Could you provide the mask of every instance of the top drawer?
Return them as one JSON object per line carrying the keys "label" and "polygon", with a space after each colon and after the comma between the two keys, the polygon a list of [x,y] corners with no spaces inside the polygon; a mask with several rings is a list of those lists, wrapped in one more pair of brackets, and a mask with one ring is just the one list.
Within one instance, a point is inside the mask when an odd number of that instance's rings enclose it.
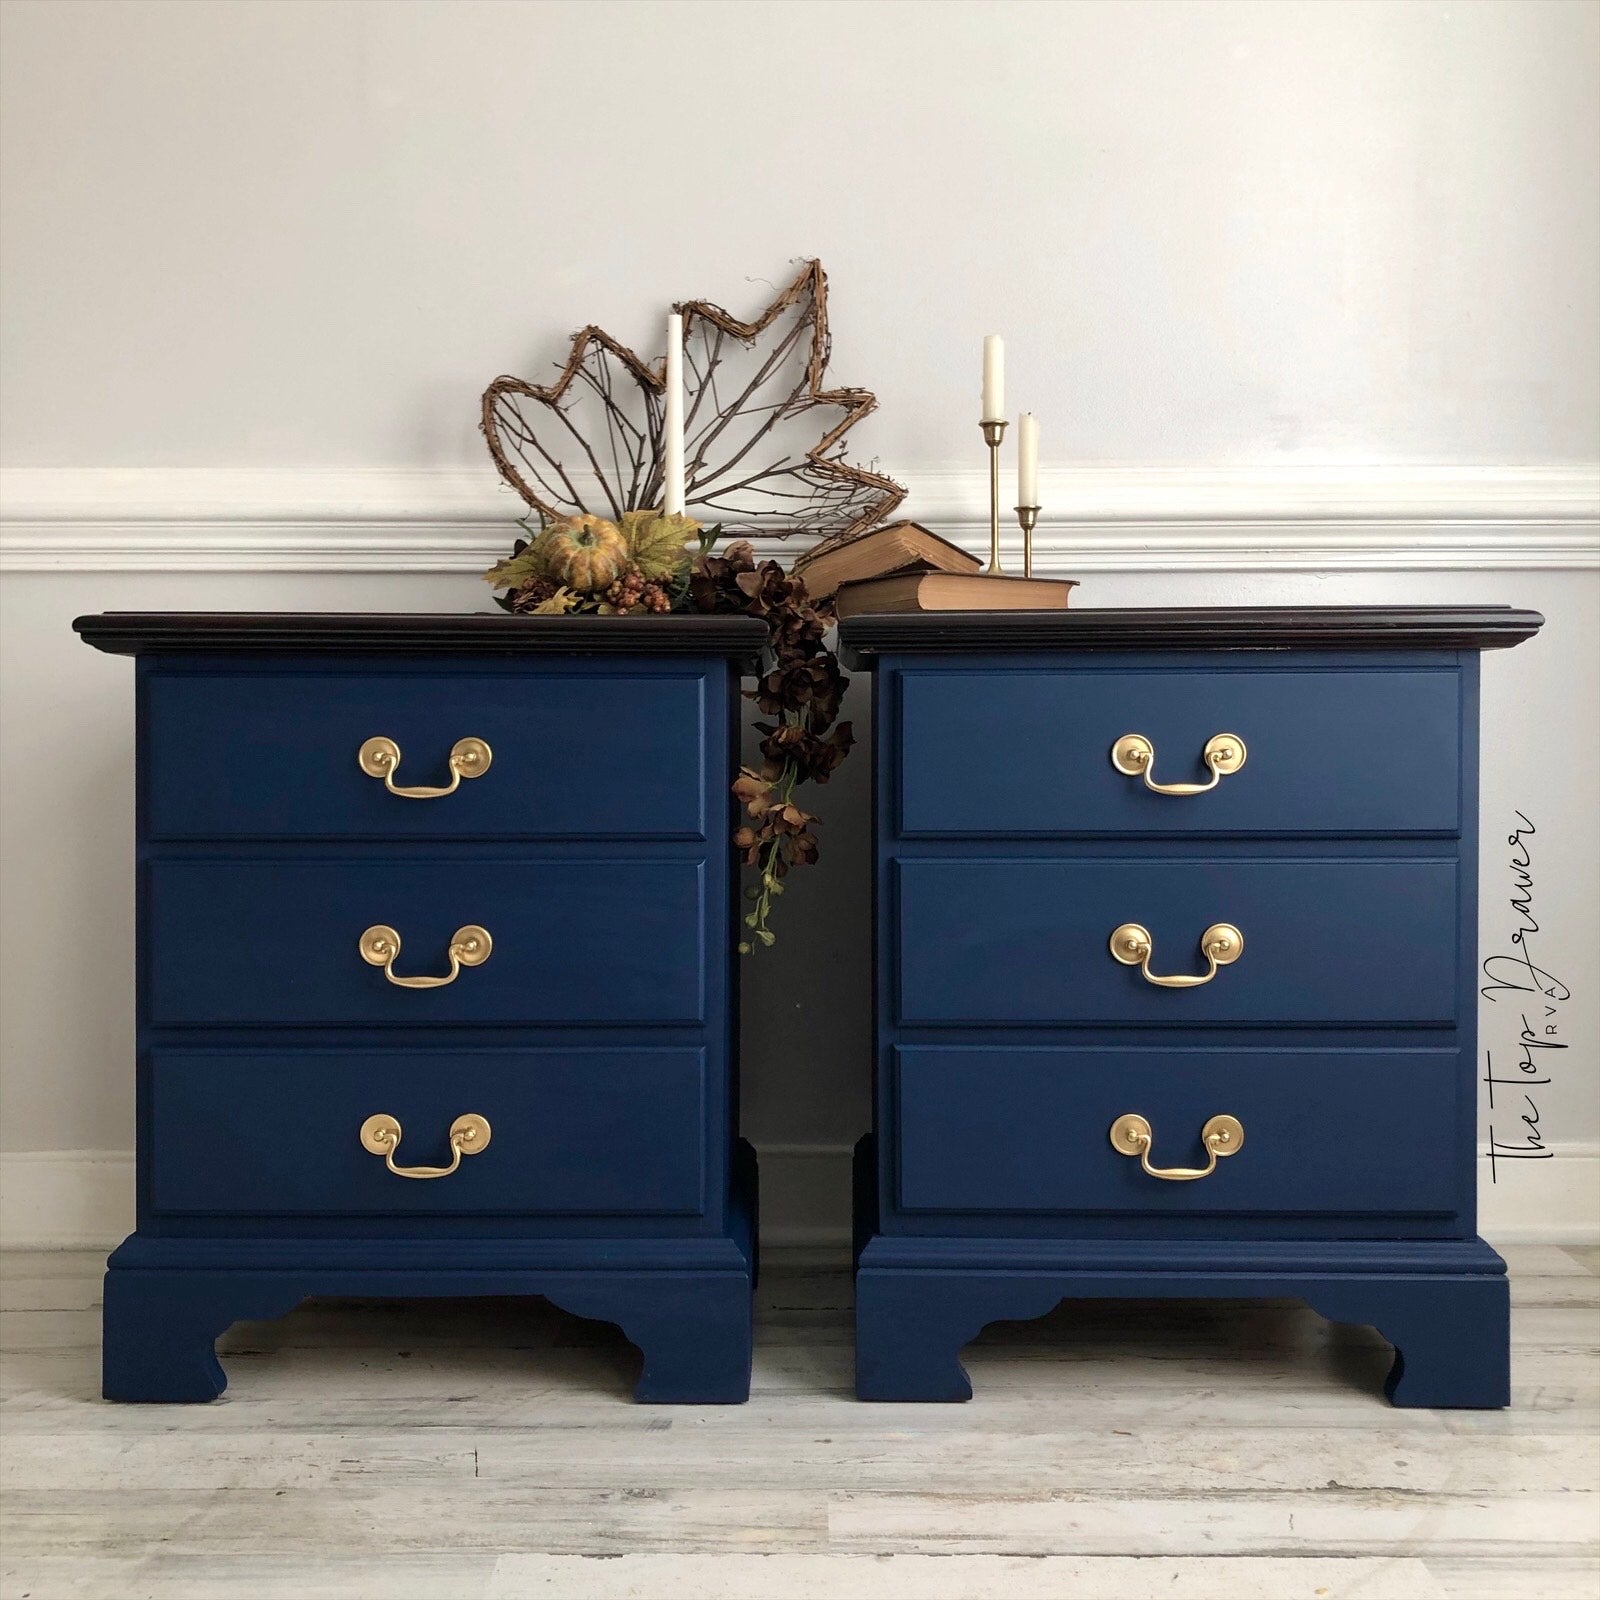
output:
{"label": "top drawer", "polygon": [[[1455,667],[1282,669],[1258,667],[1106,669],[1085,665],[976,671],[904,670],[899,677],[899,832],[904,836],[1117,834],[1396,835],[1459,831],[1460,679]],[[1244,743],[1245,761],[1203,793],[1153,793],[1140,773],[1126,774],[1112,764],[1111,747],[1126,734],[1142,734],[1154,752],[1147,774],[1154,783],[1196,785],[1212,779],[1202,753],[1212,736],[1231,733]]]}
{"label": "top drawer", "polygon": [[[719,725],[713,740],[707,719],[726,715],[708,677],[725,666],[642,673],[605,672],[586,663],[581,670],[541,669],[515,673],[153,673],[145,681],[143,763],[147,832],[156,839],[253,837],[508,838],[705,837],[706,748],[727,742]],[[357,763],[364,742],[387,737],[401,753],[388,778],[397,789],[449,787],[452,749],[463,739],[481,740],[490,752],[487,768],[456,783],[452,792],[425,799],[395,794]]]}

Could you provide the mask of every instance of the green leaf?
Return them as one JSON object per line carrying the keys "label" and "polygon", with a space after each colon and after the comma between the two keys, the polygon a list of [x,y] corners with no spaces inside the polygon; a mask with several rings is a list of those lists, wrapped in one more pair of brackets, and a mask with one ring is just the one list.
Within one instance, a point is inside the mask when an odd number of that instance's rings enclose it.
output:
{"label": "green leaf", "polygon": [[542,574],[542,560],[535,552],[535,547],[531,546],[518,554],[498,562],[484,573],[484,579],[494,587],[516,589],[533,578]]}
{"label": "green leaf", "polygon": [[660,579],[684,572],[692,559],[687,541],[700,532],[700,525],[695,519],[679,514],[668,515],[651,510],[635,510],[622,513],[620,524],[629,546],[631,561],[647,579]]}

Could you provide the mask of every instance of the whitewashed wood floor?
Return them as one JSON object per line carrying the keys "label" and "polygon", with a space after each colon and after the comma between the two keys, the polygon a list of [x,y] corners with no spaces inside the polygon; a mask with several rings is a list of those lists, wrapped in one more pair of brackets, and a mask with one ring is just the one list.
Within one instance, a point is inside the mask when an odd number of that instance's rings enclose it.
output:
{"label": "whitewashed wood floor", "polygon": [[210,1407],[111,1406],[98,1399],[99,1257],[16,1253],[0,1261],[1,1591],[7,1600],[349,1600],[635,1600],[1301,1600],[1593,1600],[1600,1592],[1600,1257],[1544,1245],[1513,1250],[1515,1403],[1508,1413],[1393,1411],[1380,1396],[1388,1353],[1368,1330],[1330,1326],[1295,1305],[1093,1305],[990,1329],[966,1353],[977,1396],[968,1406],[860,1406],[851,1397],[850,1285],[842,1262],[795,1256],[770,1259],[760,1294],[754,1394],[743,1408],[637,1407],[627,1397],[638,1359],[617,1331],[529,1302],[318,1302],[275,1324],[239,1324],[223,1341],[231,1388]]}

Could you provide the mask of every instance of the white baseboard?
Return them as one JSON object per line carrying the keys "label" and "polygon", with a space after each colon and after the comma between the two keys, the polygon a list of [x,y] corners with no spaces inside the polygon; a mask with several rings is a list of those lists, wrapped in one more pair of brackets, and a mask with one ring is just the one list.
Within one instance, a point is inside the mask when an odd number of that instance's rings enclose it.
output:
{"label": "white baseboard", "polygon": [[[1600,469],[1590,462],[1548,466],[1370,463],[1268,463],[1227,467],[1088,463],[1045,472],[1035,551],[1040,572],[1585,570],[1600,567]],[[0,472],[0,571],[474,572],[502,554],[526,506],[496,478],[486,457],[481,467],[428,469],[5,469]],[[987,477],[966,463],[908,468],[901,473],[911,490],[901,512],[975,548],[987,541]],[[1006,550],[1016,552],[1021,538],[1007,513]],[[802,546],[761,543],[791,556]]]}
{"label": "white baseboard", "polygon": [[74,1151],[0,1152],[0,1249],[111,1249],[133,1228],[135,1215],[135,1167],[131,1151]]}
{"label": "white baseboard", "polygon": [[1480,1154],[1478,1183],[1480,1231],[1491,1243],[1535,1242],[1590,1245],[1600,1243],[1600,1142],[1586,1142],[1557,1146],[1549,1159],[1499,1161],[1497,1181],[1492,1181],[1488,1156]]}
{"label": "white baseboard", "polygon": [[848,1145],[780,1143],[759,1145],[761,1236],[764,1245],[780,1247],[848,1247],[851,1239],[853,1149]]}
{"label": "white baseboard", "polygon": [[[44,1151],[0,1154],[0,1248],[111,1248],[132,1230],[134,1219],[134,1170],[132,1153],[105,1151]],[[1480,1227],[1491,1243],[1600,1244],[1600,1143],[1560,1147],[1549,1160],[1501,1163],[1498,1183],[1490,1181],[1487,1158],[1480,1158]],[[850,1237],[852,1151],[849,1145],[789,1144],[759,1146],[763,1243],[772,1247],[847,1247]]]}

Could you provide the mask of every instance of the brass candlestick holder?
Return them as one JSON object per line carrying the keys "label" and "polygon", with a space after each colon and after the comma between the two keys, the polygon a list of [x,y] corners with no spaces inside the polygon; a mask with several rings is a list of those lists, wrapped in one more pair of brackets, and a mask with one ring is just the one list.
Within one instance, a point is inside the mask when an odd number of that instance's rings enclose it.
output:
{"label": "brass candlestick holder", "polygon": [[1038,504],[1032,505],[1016,505],[1014,510],[1023,531],[1024,575],[1030,579],[1033,575],[1033,533],[1041,509]]}
{"label": "brass candlestick holder", "polygon": [[1000,542],[999,453],[1007,425],[1005,419],[980,421],[980,427],[989,452],[991,556],[986,575],[1001,575]]}

